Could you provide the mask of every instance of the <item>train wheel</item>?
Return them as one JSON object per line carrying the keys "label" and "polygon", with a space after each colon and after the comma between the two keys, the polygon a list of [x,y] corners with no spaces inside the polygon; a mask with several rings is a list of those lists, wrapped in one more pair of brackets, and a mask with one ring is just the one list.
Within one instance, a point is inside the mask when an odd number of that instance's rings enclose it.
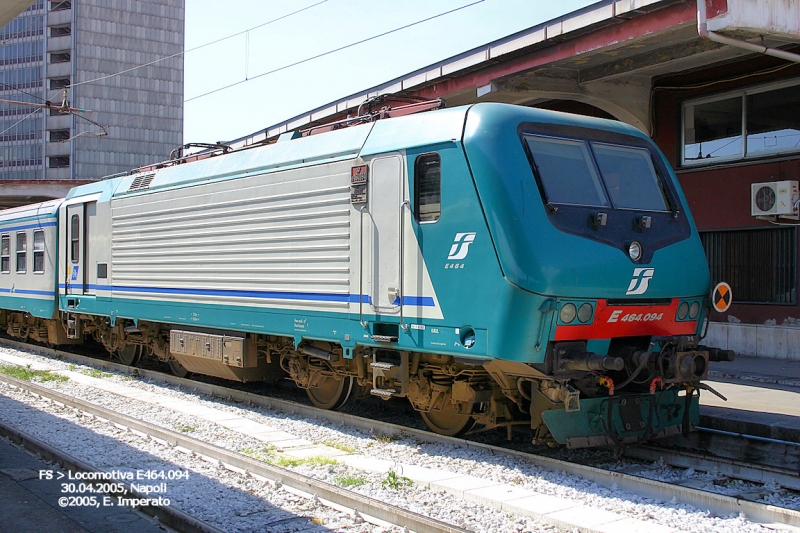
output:
{"label": "train wheel", "polygon": [[122,364],[130,366],[136,366],[141,358],[144,346],[140,345],[131,344],[116,352],[117,357]]}
{"label": "train wheel", "polygon": [[183,378],[189,375],[189,371],[175,359],[171,359],[167,362],[173,375],[177,377]]}
{"label": "train wheel", "polygon": [[433,410],[420,413],[427,426],[435,433],[448,436],[455,436],[463,433],[474,427],[475,421],[473,417],[455,412],[452,402],[447,402],[443,408],[439,410]]}
{"label": "train wheel", "polygon": [[348,376],[341,379],[333,376],[326,376],[323,380],[319,387],[311,387],[306,390],[307,394],[313,405],[319,408],[329,410],[336,410],[343,406],[350,396],[353,388],[353,378]]}

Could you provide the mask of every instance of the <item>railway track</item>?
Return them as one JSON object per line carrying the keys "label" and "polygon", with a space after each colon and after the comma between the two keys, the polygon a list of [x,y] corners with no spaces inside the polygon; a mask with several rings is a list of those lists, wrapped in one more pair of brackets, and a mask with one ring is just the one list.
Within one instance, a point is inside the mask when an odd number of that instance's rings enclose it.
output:
{"label": "railway track", "polygon": [[[156,426],[73,397],[8,376],[0,376],[3,381],[30,394],[46,399],[55,404],[79,411],[84,416],[89,416],[160,443],[195,455],[230,471],[268,483],[274,488],[289,489],[295,494],[310,499],[314,499],[324,505],[355,516],[382,527],[394,525],[401,529],[406,527],[411,531],[419,533],[468,533],[465,529],[387,504],[382,501],[347,490],[283,468],[273,466],[241,454],[195,439],[180,432]],[[66,463],[70,470],[89,472],[102,472],[102,470],[70,457],[4,424],[0,424],[0,431],[14,441],[46,453],[49,459]],[[177,530],[189,532],[219,532],[220,530],[175,508],[150,506],[143,509],[149,513],[159,517],[160,521]]]}
{"label": "railway track", "polygon": [[[0,422],[0,436],[36,455],[45,461],[55,465],[75,476],[82,474],[106,474],[104,470],[72,456],[6,423]],[[171,506],[133,505],[132,508],[151,518],[157,519],[159,523],[181,533],[222,533],[221,530]],[[135,498],[140,500],[145,498],[128,484],[124,483],[125,488],[117,491],[102,492],[109,496]],[[95,488],[91,491],[98,490],[102,484],[96,483],[90,483]]]}
{"label": "railway track", "polygon": [[[753,521],[800,527],[800,513],[790,509],[783,509],[750,501],[745,497],[730,497],[694,488],[685,484],[671,484],[622,472],[616,472],[583,464],[506,449],[495,446],[435,435],[428,432],[329,411],[320,411],[305,405],[261,396],[217,385],[186,380],[151,370],[134,369],[113,363],[60,352],[50,352],[51,357],[55,355],[80,364],[90,364],[98,368],[128,373],[134,371],[145,378],[183,387],[211,396],[226,398],[240,402],[325,420],[331,423],[342,424],[389,436],[404,434],[413,436],[422,440],[452,444],[495,454],[522,458],[540,467],[553,471],[564,472],[584,478],[601,486],[663,501],[670,501],[710,510],[718,515],[743,514]],[[742,469],[729,461],[709,459],[702,465],[696,462],[703,458],[679,452],[669,456],[662,450],[650,450],[649,453],[658,454],[658,459],[643,458],[647,461],[675,462],[678,467],[705,470],[719,476],[726,468],[734,478],[742,473]],[[744,478],[761,483],[786,486],[797,486],[796,476],[781,477],[782,472],[751,468]]]}
{"label": "railway track", "polygon": [[[762,484],[767,487],[781,487],[795,491],[800,491],[800,469],[797,464],[800,445],[794,443],[767,441],[739,435],[727,435],[701,428],[688,446],[683,443],[657,443],[632,447],[623,451],[624,456],[644,461],[660,461],[675,467],[702,471],[717,479],[725,477]],[[742,498],[760,499],[765,491],[755,490],[750,493],[741,494]],[[726,457],[725,453],[730,453],[734,457]],[[699,441],[701,446],[694,444]],[[713,450],[708,452],[701,450]]]}

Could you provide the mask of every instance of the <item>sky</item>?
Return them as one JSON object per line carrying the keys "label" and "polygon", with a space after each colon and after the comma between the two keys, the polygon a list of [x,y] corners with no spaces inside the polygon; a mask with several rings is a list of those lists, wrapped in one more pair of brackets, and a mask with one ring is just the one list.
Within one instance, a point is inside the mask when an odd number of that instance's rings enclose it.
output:
{"label": "sky", "polygon": [[[595,3],[590,0],[287,0],[186,0],[184,142],[216,142],[236,139],[442,60]],[[332,53],[327,52],[424,20],[429,20]],[[235,36],[196,50],[191,49],[240,33]]]}

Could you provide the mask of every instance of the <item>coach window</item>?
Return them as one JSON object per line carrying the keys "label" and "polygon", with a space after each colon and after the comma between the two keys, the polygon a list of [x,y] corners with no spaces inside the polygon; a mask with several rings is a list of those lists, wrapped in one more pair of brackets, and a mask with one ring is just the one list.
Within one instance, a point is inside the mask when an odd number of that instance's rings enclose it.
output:
{"label": "coach window", "polygon": [[33,233],[33,269],[34,273],[44,273],[45,263],[44,258],[45,242],[43,230],[35,230]]}
{"label": "coach window", "polygon": [[78,215],[73,215],[71,219],[70,230],[70,258],[72,263],[79,263],[80,243],[80,220]]}
{"label": "coach window", "polygon": [[26,273],[27,248],[27,237],[24,232],[16,233],[16,273]]}
{"label": "coach window", "polygon": [[440,218],[441,212],[441,165],[439,153],[431,153],[418,156],[415,163],[414,204],[415,219],[419,222],[435,222]]}
{"label": "coach window", "polygon": [[0,237],[0,272],[5,273],[10,273],[10,235],[5,234]]}

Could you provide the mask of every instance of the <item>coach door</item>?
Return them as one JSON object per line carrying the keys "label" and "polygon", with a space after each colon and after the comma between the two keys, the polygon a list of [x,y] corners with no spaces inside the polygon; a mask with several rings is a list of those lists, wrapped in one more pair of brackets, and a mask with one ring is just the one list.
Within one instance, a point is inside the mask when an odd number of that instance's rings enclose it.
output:
{"label": "coach door", "polygon": [[96,279],[91,278],[92,274],[97,274],[90,271],[88,259],[90,255],[89,244],[90,226],[96,219],[96,202],[90,202],[71,205],[67,206],[67,248],[66,259],[67,265],[66,272],[67,278],[66,282],[67,294],[89,294],[93,293],[92,287],[96,286]]}
{"label": "coach door", "polygon": [[400,309],[402,287],[401,280],[401,259],[403,251],[401,245],[401,222],[403,214],[403,163],[401,157],[393,155],[374,159],[371,165],[369,210],[374,226],[372,246],[373,254],[371,293],[372,306],[376,314],[398,314]]}

